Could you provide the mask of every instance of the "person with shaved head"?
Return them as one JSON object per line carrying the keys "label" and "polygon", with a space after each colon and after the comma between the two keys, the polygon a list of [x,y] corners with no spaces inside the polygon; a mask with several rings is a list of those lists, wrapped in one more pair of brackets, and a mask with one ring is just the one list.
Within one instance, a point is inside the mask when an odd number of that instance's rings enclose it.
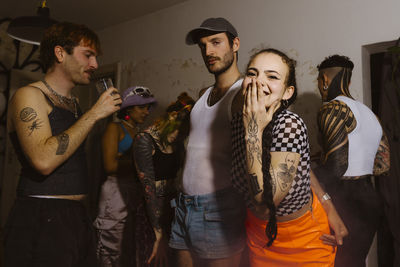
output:
{"label": "person with shaved head", "polygon": [[330,196],[349,233],[345,238],[342,246],[338,246],[335,265],[339,267],[356,266],[365,266],[365,261],[378,225],[379,218],[383,209],[381,200],[373,185],[373,176],[387,173],[390,166],[389,150],[388,141],[376,116],[368,107],[351,96],[349,89],[354,64],[347,56],[334,55],[326,58],[319,66],[318,87],[324,104],[318,112],[318,124],[322,142],[323,155],[321,159],[321,163],[314,171],[320,181],[324,186],[327,193],[326,198]]}

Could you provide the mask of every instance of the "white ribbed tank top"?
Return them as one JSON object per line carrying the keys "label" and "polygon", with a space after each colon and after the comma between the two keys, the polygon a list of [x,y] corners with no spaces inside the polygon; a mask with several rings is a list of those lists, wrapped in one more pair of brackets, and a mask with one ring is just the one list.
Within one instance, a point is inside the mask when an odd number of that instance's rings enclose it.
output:
{"label": "white ribbed tank top", "polygon": [[208,105],[207,100],[213,87],[208,88],[196,103],[191,112],[190,118],[191,122],[191,127],[188,142],[182,183],[184,193],[190,195],[198,195],[211,193],[224,188],[231,186],[230,174],[232,149],[230,123],[232,118],[231,113],[231,105],[234,98],[241,86],[243,79],[236,81],[220,100],[212,106]]}

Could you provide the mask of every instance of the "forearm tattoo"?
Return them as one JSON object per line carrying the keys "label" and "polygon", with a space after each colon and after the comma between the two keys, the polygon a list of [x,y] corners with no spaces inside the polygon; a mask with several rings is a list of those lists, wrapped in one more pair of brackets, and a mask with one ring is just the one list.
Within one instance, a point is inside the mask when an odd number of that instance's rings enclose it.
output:
{"label": "forearm tattoo", "polygon": [[249,175],[249,180],[252,193],[255,195],[261,192],[262,192],[262,190],[258,182],[258,178],[256,174],[254,173],[250,174]]}
{"label": "forearm tattoo", "polygon": [[161,204],[159,200],[156,196],[156,192],[155,183],[154,179],[153,179],[149,177],[143,172],[139,172],[139,180],[141,181],[144,191],[144,196],[146,203],[147,214],[150,221],[153,227],[157,229],[161,229],[160,221],[161,213]]}
{"label": "forearm tattoo", "polygon": [[282,163],[278,164],[277,176],[278,180],[278,184],[281,190],[282,191],[286,191],[290,185],[291,185],[295,175],[296,175],[296,169],[294,165],[295,163],[295,156],[292,154],[287,154],[286,158],[285,159],[285,163]]}
{"label": "forearm tattoo", "polygon": [[260,141],[257,135],[258,135],[259,128],[254,113],[252,113],[251,116],[250,120],[247,126],[247,137],[246,141],[247,147],[247,152],[249,167],[252,168],[254,163],[254,161],[256,158],[261,165],[262,163],[262,147],[260,147]]}
{"label": "forearm tattoo", "polygon": [[56,151],[56,155],[63,155],[66,151],[68,149],[69,141],[69,135],[65,133],[61,133],[60,135],[56,136],[58,144],[57,150]]}
{"label": "forearm tattoo", "polygon": [[157,197],[155,175],[152,154],[154,149],[152,140],[150,135],[146,133],[141,133],[136,136],[133,148],[134,158],[139,179],[142,185],[146,203],[147,214],[151,223],[153,227],[157,229],[161,229],[160,220],[161,213],[162,209],[162,203]]}
{"label": "forearm tattoo", "polygon": [[388,140],[386,135],[384,134],[383,133],[381,141],[379,145],[374,164],[374,175],[380,175],[387,174],[390,168],[390,152]]}

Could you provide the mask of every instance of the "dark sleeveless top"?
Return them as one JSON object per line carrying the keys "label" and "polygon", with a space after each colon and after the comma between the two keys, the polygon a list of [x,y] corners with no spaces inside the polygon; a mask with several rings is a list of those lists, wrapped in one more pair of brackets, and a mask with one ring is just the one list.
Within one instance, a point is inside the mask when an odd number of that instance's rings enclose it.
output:
{"label": "dark sleeveless top", "polygon": [[176,178],[177,173],[179,169],[179,153],[178,149],[175,149],[173,153],[165,153],[161,151],[152,136],[150,135],[152,141],[155,149],[155,152],[153,156],[153,161],[155,176],[155,181],[174,179]]}
{"label": "dark sleeveless top", "polygon": [[[67,195],[86,194],[88,189],[87,182],[87,175],[88,175],[86,158],[84,148],[84,141],[78,148],[65,162],[58,167],[50,175],[43,175],[37,172],[30,164],[23,153],[22,149],[15,131],[10,133],[10,138],[21,165],[20,179],[18,184],[17,191],[17,196],[40,195]],[[46,98],[53,108],[48,116],[53,137],[58,135],[72,126],[77,120],[71,111],[55,106],[51,100],[44,94]],[[83,114],[78,106],[78,118]]]}

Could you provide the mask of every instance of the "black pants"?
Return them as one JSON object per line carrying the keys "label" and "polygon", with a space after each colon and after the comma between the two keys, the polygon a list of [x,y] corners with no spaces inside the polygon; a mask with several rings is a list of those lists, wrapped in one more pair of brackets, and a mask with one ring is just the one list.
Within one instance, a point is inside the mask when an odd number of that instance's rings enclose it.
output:
{"label": "black pants", "polygon": [[370,176],[359,180],[341,180],[335,189],[326,188],[329,193],[338,212],[345,224],[349,232],[348,236],[344,238],[344,244],[338,247],[335,263],[335,267],[364,267],[366,258],[379,224],[383,211],[382,202],[372,184]]}
{"label": "black pants", "polygon": [[35,267],[84,267],[89,267],[96,266],[95,241],[90,219],[82,203],[78,201],[54,199],[46,199],[27,197],[19,197],[15,202],[8,219],[5,230],[5,267],[20,267],[24,266]]}

